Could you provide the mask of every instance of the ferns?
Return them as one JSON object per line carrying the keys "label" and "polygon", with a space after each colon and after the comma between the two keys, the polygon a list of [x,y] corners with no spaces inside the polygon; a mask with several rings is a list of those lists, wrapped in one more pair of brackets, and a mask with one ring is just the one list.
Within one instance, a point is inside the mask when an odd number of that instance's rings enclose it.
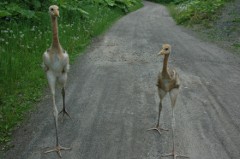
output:
{"label": "ferns", "polygon": [[225,4],[226,0],[208,0],[204,1],[198,0],[194,0],[188,1],[190,0],[183,2],[178,4],[176,8],[176,13],[177,11],[178,16],[176,16],[176,21],[181,24],[187,22],[192,23],[194,24],[199,23],[203,20],[211,20],[215,17],[213,16],[216,11]]}
{"label": "ferns", "polygon": [[129,12],[129,8],[133,6],[135,4],[141,2],[141,0],[79,0],[65,1],[61,0],[56,3],[56,1],[54,0],[50,0],[42,2],[43,1],[37,0],[29,0],[19,1],[21,0],[13,1],[10,0],[5,2],[0,2],[0,20],[3,20],[4,18],[8,20],[13,18],[18,19],[24,18],[37,20],[37,18],[35,14],[37,12],[46,12],[46,8],[47,8],[52,4],[56,4],[68,11],[76,11],[82,14],[83,14],[87,15],[88,13],[82,9],[81,8],[82,4],[87,4],[102,5],[110,7],[119,8],[125,13]]}
{"label": "ferns", "polygon": [[214,19],[216,14],[215,13],[228,1],[232,1],[230,0],[149,0],[151,1],[161,3],[169,4],[169,8],[172,15],[178,24],[191,24],[202,23],[203,19],[205,21],[209,21]]}

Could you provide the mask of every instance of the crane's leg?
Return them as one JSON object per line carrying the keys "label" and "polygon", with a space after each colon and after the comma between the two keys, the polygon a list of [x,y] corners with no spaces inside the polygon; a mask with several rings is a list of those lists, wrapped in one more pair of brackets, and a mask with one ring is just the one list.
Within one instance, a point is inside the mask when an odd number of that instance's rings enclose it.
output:
{"label": "crane's leg", "polygon": [[161,128],[160,125],[160,117],[162,109],[162,101],[166,94],[166,92],[160,89],[159,90],[159,95],[160,99],[159,106],[158,117],[158,121],[155,127],[148,129],[149,130],[155,130],[159,132],[160,135],[161,133],[161,131],[168,131],[168,129]]}
{"label": "crane's leg", "polygon": [[170,96],[172,107],[172,134],[173,148],[171,153],[162,155],[161,157],[164,157],[173,156],[174,159],[177,159],[177,157],[188,158],[190,157],[184,155],[180,155],[176,153],[175,144],[175,114],[174,112],[176,100],[179,92],[179,89],[177,88],[174,89],[170,91]]}
{"label": "crane's leg", "polygon": [[53,114],[55,123],[56,137],[56,147],[52,149],[45,152],[45,153],[56,152],[57,152],[60,157],[62,157],[61,154],[61,150],[70,150],[70,148],[67,148],[60,146],[58,138],[58,112],[57,107],[55,101],[55,90],[56,78],[53,74],[49,73],[47,73],[48,80],[52,95],[53,105]]}
{"label": "crane's leg", "polygon": [[67,148],[63,147],[59,144],[58,133],[58,112],[55,102],[55,98],[53,94],[53,104],[54,102],[53,107],[53,113],[55,122],[56,138],[56,147],[52,149],[45,152],[45,153],[56,152],[57,152],[60,157],[62,157],[61,152],[61,150],[70,150],[70,148]]}
{"label": "crane's leg", "polygon": [[62,91],[63,105],[63,109],[61,110],[59,114],[63,113],[63,118],[65,114],[70,118],[71,118],[69,114],[66,110],[65,105],[65,89],[63,86]]}

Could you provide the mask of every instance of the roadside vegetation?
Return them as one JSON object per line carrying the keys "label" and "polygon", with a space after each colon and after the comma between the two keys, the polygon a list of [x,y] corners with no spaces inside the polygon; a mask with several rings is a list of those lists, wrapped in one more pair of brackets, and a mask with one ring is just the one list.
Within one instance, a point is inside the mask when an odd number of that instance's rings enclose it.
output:
{"label": "roadside vegetation", "polygon": [[167,6],[172,16],[177,24],[183,25],[189,27],[196,32],[199,33],[198,35],[205,40],[215,43],[219,46],[230,50],[235,53],[240,54],[240,38],[239,40],[240,32],[240,12],[239,8],[240,4],[240,1],[236,0],[149,0],[151,1],[163,4]]}
{"label": "roadside vegetation", "polygon": [[59,36],[61,44],[68,52],[70,56],[71,64],[75,57],[81,53],[91,41],[91,39],[104,31],[115,21],[122,16],[143,6],[141,0],[80,0],[64,1],[48,0],[44,1],[36,0],[4,0],[0,2],[0,66],[0,151],[4,151],[9,147],[5,145],[11,140],[11,132],[19,125],[26,115],[42,97],[44,90],[47,86],[47,81],[41,67],[43,53],[51,44],[51,27],[48,9],[50,5],[55,4],[60,7],[59,30]]}
{"label": "roadside vegetation", "polygon": [[223,7],[226,2],[230,1],[232,0],[151,0],[151,1],[160,3],[165,4],[167,5],[171,13],[171,14],[177,23],[178,24],[190,25],[202,23],[207,23],[212,20],[214,20],[217,16],[218,11]]}

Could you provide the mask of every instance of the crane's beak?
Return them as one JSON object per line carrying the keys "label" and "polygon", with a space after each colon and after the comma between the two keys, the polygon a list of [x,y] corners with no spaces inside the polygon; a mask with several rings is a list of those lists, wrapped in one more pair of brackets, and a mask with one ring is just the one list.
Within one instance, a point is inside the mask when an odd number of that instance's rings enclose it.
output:
{"label": "crane's beak", "polygon": [[59,11],[56,11],[55,14],[57,17],[60,17]]}
{"label": "crane's beak", "polygon": [[163,55],[164,55],[164,51],[162,49],[158,54],[158,56]]}

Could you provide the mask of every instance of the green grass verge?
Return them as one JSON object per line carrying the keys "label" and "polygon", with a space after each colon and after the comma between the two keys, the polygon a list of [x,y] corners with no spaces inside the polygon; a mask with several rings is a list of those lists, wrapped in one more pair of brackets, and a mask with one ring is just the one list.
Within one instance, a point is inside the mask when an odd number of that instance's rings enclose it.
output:
{"label": "green grass verge", "polygon": [[179,24],[187,25],[200,24],[208,24],[208,22],[213,20],[217,17],[216,14],[220,8],[222,8],[226,2],[231,1],[232,0],[149,0],[151,1],[163,4],[165,4],[168,8],[172,16],[178,25]]}
{"label": "green grass verge", "polygon": [[220,7],[223,6],[224,2],[224,0],[217,1],[216,3],[212,1],[203,1],[195,0],[191,2],[187,2],[176,5],[173,3],[172,3],[169,5],[168,6],[170,12],[172,16],[178,24],[190,25],[195,24],[206,23],[206,22],[214,19],[215,18],[215,14]]}
{"label": "green grass verge", "polygon": [[[40,101],[43,94],[43,90],[47,87],[47,81],[41,66],[43,52],[51,45],[51,28],[49,14],[40,12],[36,15],[41,19],[37,22],[28,19],[16,20],[12,20],[2,23],[0,27],[1,36],[0,39],[0,114],[0,151],[4,151],[9,148],[7,144],[11,139],[12,132],[15,127],[19,125],[29,111],[33,109],[36,103]],[[82,7],[88,12],[90,16],[84,17],[78,14],[66,14],[64,10],[60,11],[61,16],[59,19],[59,35],[60,41],[64,49],[68,51],[70,58],[70,63],[72,63],[77,56],[82,53],[85,48],[90,43],[92,38],[100,34],[108,28],[112,23],[125,14],[120,8],[112,8],[101,5],[87,5]],[[137,3],[129,9],[132,11],[141,7],[142,3]]]}

